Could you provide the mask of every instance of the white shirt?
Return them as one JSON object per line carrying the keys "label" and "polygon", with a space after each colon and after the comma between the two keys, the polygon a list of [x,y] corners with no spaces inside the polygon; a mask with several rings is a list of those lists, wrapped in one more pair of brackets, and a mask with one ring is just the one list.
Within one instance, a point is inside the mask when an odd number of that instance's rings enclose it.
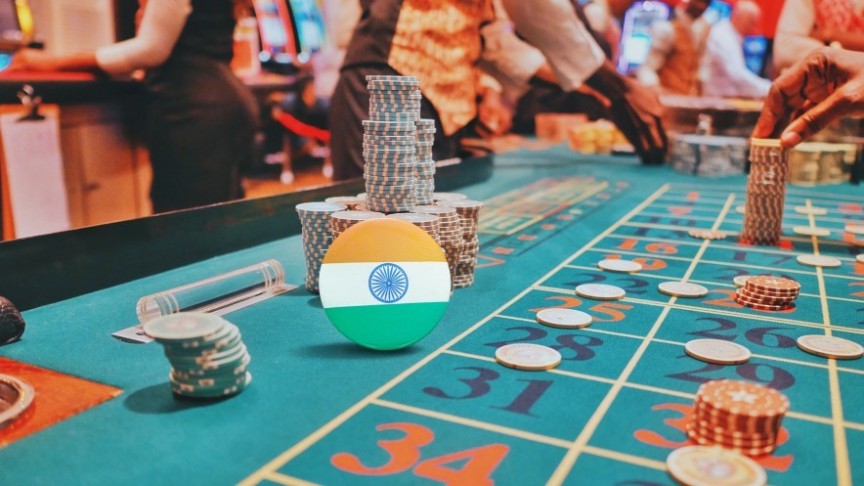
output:
{"label": "white shirt", "polygon": [[567,91],[573,90],[579,87],[599,69],[605,61],[605,56],[602,50],[579,19],[570,0],[546,0],[542,1],[520,0],[503,0],[502,2],[514,24],[518,33],[534,46],[540,49],[555,73],[562,88]]}
{"label": "white shirt", "polygon": [[701,72],[702,94],[706,96],[723,97],[764,98],[770,88],[771,82],[754,74],[747,68],[743,52],[743,39],[728,20],[724,20],[715,24],[712,28],[708,38]]}
{"label": "white shirt", "polygon": [[131,39],[100,48],[96,52],[97,63],[102,70],[112,75],[129,74],[137,70],[157,67],[167,60],[181,34],[188,16],[192,11],[191,0],[149,0],[136,36]]}

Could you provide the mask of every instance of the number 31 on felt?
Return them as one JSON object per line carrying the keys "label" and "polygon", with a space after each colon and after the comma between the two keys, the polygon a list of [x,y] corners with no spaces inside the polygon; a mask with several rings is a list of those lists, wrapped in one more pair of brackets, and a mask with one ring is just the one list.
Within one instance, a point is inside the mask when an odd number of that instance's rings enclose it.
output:
{"label": "number 31 on felt", "polygon": [[[404,434],[401,438],[393,440],[379,440],[376,444],[390,456],[386,464],[375,467],[366,466],[356,455],[345,452],[334,454],[331,458],[331,464],[338,469],[353,474],[368,476],[385,476],[403,473],[413,468],[413,473],[417,476],[443,482],[450,485],[491,485],[495,483],[490,477],[509,452],[509,446],[502,444],[491,444],[422,460],[421,449],[435,440],[435,433],[428,428],[418,424],[404,422],[383,424],[376,427],[378,432],[395,430]],[[445,466],[452,463],[464,463],[458,470]]]}

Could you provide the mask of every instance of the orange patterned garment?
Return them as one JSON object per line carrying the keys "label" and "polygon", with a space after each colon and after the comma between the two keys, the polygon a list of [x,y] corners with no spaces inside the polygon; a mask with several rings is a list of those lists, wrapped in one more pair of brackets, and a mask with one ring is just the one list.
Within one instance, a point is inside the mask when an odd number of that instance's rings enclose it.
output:
{"label": "orange patterned garment", "polygon": [[480,25],[494,17],[491,0],[403,0],[387,63],[399,73],[410,73],[418,78],[423,94],[437,110],[446,136],[451,135],[469,123],[476,115],[476,65],[482,49],[480,33]]}
{"label": "orange patterned garment", "polygon": [[860,33],[864,32],[864,16],[853,0],[814,0],[814,6],[816,27],[822,29],[831,29],[839,32],[856,33]]}

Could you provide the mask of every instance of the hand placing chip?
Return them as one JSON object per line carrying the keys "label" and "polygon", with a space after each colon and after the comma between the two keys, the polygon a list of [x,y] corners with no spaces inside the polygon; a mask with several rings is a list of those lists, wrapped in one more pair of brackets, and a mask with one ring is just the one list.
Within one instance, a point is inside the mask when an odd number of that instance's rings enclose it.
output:
{"label": "hand placing chip", "polygon": [[821,130],[832,121],[844,116],[864,113],[864,53],[831,48],[820,48],[782,74],[774,83],[765,101],[764,107],[753,133],[753,138],[780,138],[783,148],[791,148]]}
{"label": "hand placing chip", "polygon": [[619,75],[610,61],[606,61],[586,82],[588,86],[602,93],[611,103],[610,112],[612,120],[633,146],[643,163],[652,165],[663,164],[668,147],[668,142],[661,118],[663,110],[656,93],[633,80]]}

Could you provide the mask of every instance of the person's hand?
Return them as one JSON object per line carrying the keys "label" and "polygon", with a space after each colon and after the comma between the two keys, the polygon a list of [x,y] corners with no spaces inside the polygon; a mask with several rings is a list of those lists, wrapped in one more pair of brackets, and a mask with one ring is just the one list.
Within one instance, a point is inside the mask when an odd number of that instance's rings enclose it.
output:
{"label": "person's hand", "polygon": [[790,148],[807,139],[833,121],[844,116],[864,113],[864,53],[828,48],[820,48],[782,74],[773,84],[765,101],[763,109],[752,135],[755,138],[780,138],[783,148]]}
{"label": "person's hand", "polygon": [[633,146],[644,164],[663,164],[668,146],[668,141],[661,120],[663,110],[656,93],[652,90],[643,86],[634,80],[622,76],[616,72],[614,66],[608,61],[587,80],[586,84],[603,94],[611,103],[610,111],[612,120]]}
{"label": "person's hand", "polygon": [[55,57],[40,50],[30,49],[23,49],[14,54],[11,63],[6,71],[10,72],[23,71],[38,72],[57,71]]}
{"label": "person's hand", "polygon": [[487,89],[478,106],[478,119],[480,126],[486,133],[480,133],[485,137],[499,136],[509,131],[512,126],[512,114],[502,102],[499,94]]}

